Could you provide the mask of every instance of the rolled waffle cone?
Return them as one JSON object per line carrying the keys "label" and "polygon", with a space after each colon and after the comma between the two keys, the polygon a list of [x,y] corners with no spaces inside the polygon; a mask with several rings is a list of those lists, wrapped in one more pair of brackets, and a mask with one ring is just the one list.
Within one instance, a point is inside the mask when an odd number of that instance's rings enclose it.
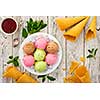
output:
{"label": "rolled waffle cone", "polygon": [[80,63],[76,61],[72,61],[71,64],[71,65],[68,72],[69,72],[69,74],[73,73],[78,67],[80,64]]}
{"label": "rolled waffle cone", "polygon": [[37,83],[37,80],[33,79],[32,77],[25,73],[23,73],[23,75],[17,80],[15,81],[18,83]]}
{"label": "rolled waffle cone", "polygon": [[64,82],[67,83],[81,83],[81,81],[76,75],[72,74],[68,75],[66,75],[68,76],[64,78]]}
{"label": "rolled waffle cone", "polygon": [[81,17],[68,18],[56,18],[56,20],[55,20],[60,30],[63,31],[66,29],[67,29],[81,21],[87,17],[84,16],[79,16]]}
{"label": "rolled waffle cone", "polygon": [[96,38],[96,16],[94,16],[90,24],[88,29],[87,29],[85,37],[87,41],[88,40],[89,40],[93,38]]}
{"label": "rolled waffle cone", "polygon": [[[73,61],[70,67],[69,72],[71,73],[67,73],[69,74],[64,78],[64,82],[67,83],[90,83],[91,81],[89,73],[85,66],[83,65],[80,66],[80,63],[76,62]],[[77,66],[76,67],[76,65],[77,65]]]}
{"label": "rolled waffle cone", "polygon": [[87,18],[83,20],[79,23],[74,26],[67,31],[63,33],[65,34],[63,34],[65,38],[66,39],[72,42],[75,42],[79,36],[86,24],[89,18],[89,15]]}
{"label": "rolled waffle cone", "polygon": [[81,81],[83,83],[90,83],[91,81],[89,73],[86,68],[85,66],[80,66],[77,70],[76,68],[75,74]]}
{"label": "rolled waffle cone", "polygon": [[6,70],[3,74],[3,77],[10,78],[12,78],[16,80],[21,76],[22,76],[22,74],[16,67],[12,66],[8,66]]}

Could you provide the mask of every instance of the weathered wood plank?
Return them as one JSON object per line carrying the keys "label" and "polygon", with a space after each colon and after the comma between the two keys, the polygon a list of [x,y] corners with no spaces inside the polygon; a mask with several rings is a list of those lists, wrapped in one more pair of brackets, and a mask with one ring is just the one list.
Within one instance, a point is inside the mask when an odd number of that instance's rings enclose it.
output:
{"label": "weathered wood plank", "polygon": [[[92,81],[93,82],[98,82],[98,70],[100,61],[99,58],[100,58],[99,54],[100,50],[98,53],[97,51],[97,55],[96,60],[92,58],[88,59],[87,59],[85,64],[88,68],[89,69]],[[99,39],[95,38],[96,39],[93,39],[89,41],[85,41],[85,55],[86,57],[89,53],[88,54],[88,49],[97,48],[99,49],[100,48],[99,45],[100,42]],[[93,17],[93,15],[88,22],[88,23],[85,29],[85,34],[86,32],[86,31]],[[100,25],[99,23],[96,24]],[[100,19],[99,16],[98,18]],[[98,33],[97,36],[98,38]],[[98,22],[98,19],[97,20]]]}
{"label": "weathered wood plank", "polygon": [[[60,43],[62,47],[63,48],[65,44],[64,37],[63,39],[63,34],[58,28],[55,22],[55,18],[56,18],[58,17],[50,16],[49,17],[49,34],[50,34],[57,38],[57,39]],[[65,56],[65,49],[61,49],[63,50],[63,55],[62,60],[59,66],[55,71],[50,74],[52,76],[56,78],[56,81],[53,81],[59,83],[59,82],[63,82],[63,78],[65,74],[62,69],[64,66],[65,68],[65,59],[64,61],[65,57],[64,54]],[[61,17],[65,17],[63,16],[58,16]]]}
{"label": "weathered wood plank", "polygon": [[80,35],[76,41],[72,43],[72,42],[66,40],[67,42],[66,41],[67,51],[67,56],[66,54],[67,58],[67,72],[70,66],[71,62],[71,61],[76,60],[76,61],[80,61],[80,57],[82,56],[83,58],[84,54],[84,28],[83,30],[80,34]]}
{"label": "weathered wood plank", "polygon": [[[33,16],[31,17],[35,20],[43,20],[45,22],[43,23],[48,23],[47,18],[47,16]],[[46,33],[47,33],[48,26],[46,27],[45,28],[40,31]],[[36,78],[38,77],[32,74],[31,75],[32,77],[36,77]],[[42,80],[41,79],[37,79],[40,81],[38,82],[42,82]],[[48,83],[48,80],[46,80],[45,83]]]}
{"label": "weathered wood plank", "polygon": [[3,53],[4,41],[5,40],[3,36],[2,37],[2,33],[0,33],[0,49],[1,47],[0,52],[0,83],[4,82],[3,81],[2,75],[3,73]]}
{"label": "weathered wood plank", "polygon": [[[13,51],[12,44],[12,36],[7,36],[7,39],[3,42],[5,42],[3,49],[3,53],[2,51],[3,55],[3,72],[7,66],[4,64],[6,64],[8,60],[10,55],[12,55]],[[7,83],[12,82],[12,79],[8,79],[8,80],[5,79],[2,81]]]}
{"label": "weathered wood plank", "polygon": [[[43,20],[46,24],[47,22],[47,16],[22,16],[23,24],[22,28],[24,26],[25,26],[27,19],[28,21],[30,17],[31,18],[34,20]],[[24,68],[25,72],[26,72],[33,77],[38,77],[30,73],[26,70]],[[41,30],[41,32],[47,33],[47,26],[45,29]],[[41,83],[41,79],[37,79],[40,81]],[[20,38],[21,38],[21,37],[20,36]]]}
{"label": "weathered wood plank", "polygon": [[[98,61],[97,59],[97,78],[96,78],[98,83],[100,83],[100,30],[98,31],[97,32],[97,44],[98,48],[97,57]],[[97,29],[100,28],[100,16],[97,16]]]}
{"label": "weathered wood plank", "polygon": [[[17,32],[13,35],[13,40],[12,41],[13,43],[14,39],[18,38],[19,42],[19,45],[15,47],[13,45],[13,56],[16,57],[14,56],[19,56],[19,50],[21,42],[21,39],[20,41],[21,38],[20,39],[21,34],[21,30],[20,32],[21,28],[20,21],[21,21],[21,17],[19,16],[13,16],[13,17],[18,23],[19,28],[18,28]],[[20,70],[21,65],[17,67],[19,67]],[[15,80],[12,81],[15,82]]]}
{"label": "weathered wood plank", "polygon": [[[7,36],[2,33],[3,37],[5,38],[3,42],[2,55],[2,67],[3,73],[4,71],[7,66],[6,64],[8,60],[10,55],[12,55],[12,50],[13,52],[12,47],[12,36]],[[3,78],[2,81],[2,82],[7,83],[13,82],[12,81],[12,79],[7,79]],[[2,16],[1,20],[3,18],[5,18],[8,16]]]}

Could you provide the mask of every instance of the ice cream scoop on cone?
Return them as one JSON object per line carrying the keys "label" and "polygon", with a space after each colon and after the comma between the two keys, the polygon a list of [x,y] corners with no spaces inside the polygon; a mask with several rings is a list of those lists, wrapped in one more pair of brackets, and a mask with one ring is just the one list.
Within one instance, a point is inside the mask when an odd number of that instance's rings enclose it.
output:
{"label": "ice cream scoop on cone", "polygon": [[67,31],[63,33],[65,34],[63,34],[65,38],[66,39],[72,42],[75,42],[79,36],[86,24],[89,18],[89,15],[87,18],[83,20],[79,23],[74,26]]}
{"label": "ice cream scoop on cone", "polygon": [[15,81],[18,83],[37,83],[37,80],[33,79],[32,77],[25,73],[23,73],[23,75],[17,80]]}
{"label": "ice cream scoop on cone", "polygon": [[68,18],[56,18],[56,20],[55,20],[60,30],[63,31],[66,29],[67,29],[74,25],[78,23],[87,17],[85,16],[78,16],[80,17]]}
{"label": "ice cream scoop on cone", "polygon": [[90,24],[88,29],[87,29],[85,37],[87,41],[88,40],[89,40],[96,37],[96,16],[94,16]]}
{"label": "ice cream scoop on cone", "polygon": [[8,66],[5,72],[3,73],[3,77],[9,78],[13,78],[13,79],[17,80],[22,74],[16,67],[12,66]]}

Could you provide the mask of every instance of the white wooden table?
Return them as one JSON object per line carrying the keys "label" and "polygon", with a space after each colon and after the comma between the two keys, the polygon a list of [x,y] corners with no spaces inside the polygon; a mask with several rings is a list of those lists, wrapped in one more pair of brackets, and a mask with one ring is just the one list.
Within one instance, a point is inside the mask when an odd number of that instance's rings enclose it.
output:
{"label": "white wooden table", "polygon": [[[20,23],[21,21],[21,24],[17,32],[12,36],[6,36],[0,32],[0,82],[6,83],[10,83],[15,82],[11,79],[5,79],[2,77],[2,73],[3,73],[6,67],[6,63],[8,60],[8,58],[10,55],[17,56],[18,54],[19,49],[21,44],[23,40],[21,32],[23,26],[25,26],[26,20],[27,20],[31,17],[34,19],[43,19],[46,24],[47,22],[48,26],[42,31],[49,34],[51,34],[56,37],[61,44],[61,45],[63,49],[63,56],[62,61],[60,65],[54,72],[49,75],[56,77],[56,81],[53,82],[62,83],[63,81],[63,77],[67,75],[67,72],[69,67],[72,60],[77,60],[78,62],[81,56],[86,57],[88,54],[88,49],[93,48],[98,48],[97,57],[96,55],[96,60],[92,59],[87,59],[85,63],[89,71],[91,76],[92,82],[100,82],[100,31],[97,31],[97,38],[92,40],[88,42],[85,41],[85,33],[89,23],[90,23],[90,20],[87,24],[85,28],[82,32],[80,36],[76,42],[74,43],[69,42],[64,39],[63,34],[57,27],[55,23],[55,18],[58,17],[64,17],[66,16],[12,16]],[[21,41],[20,42],[18,46],[14,48],[12,45],[13,45],[13,39],[14,39],[17,38]],[[97,28],[100,28],[100,18],[98,15],[97,20]],[[24,66],[20,66],[20,70],[26,72],[33,77],[34,75],[31,74],[26,71],[23,67]],[[61,70],[65,67],[67,70],[65,71]],[[47,80],[46,82],[50,82],[49,83],[51,82]],[[70,15],[69,17],[71,17]],[[37,77],[36,75],[35,77]]]}

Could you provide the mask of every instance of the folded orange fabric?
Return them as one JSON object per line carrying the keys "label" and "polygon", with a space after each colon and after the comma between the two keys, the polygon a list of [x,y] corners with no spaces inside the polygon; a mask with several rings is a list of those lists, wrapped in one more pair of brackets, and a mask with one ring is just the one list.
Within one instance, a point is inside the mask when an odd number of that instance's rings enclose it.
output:
{"label": "folded orange fabric", "polygon": [[96,38],[96,16],[94,16],[90,24],[88,29],[87,29],[85,37],[87,41],[88,40],[89,40],[93,38]]}
{"label": "folded orange fabric", "polygon": [[72,42],[75,42],[79,36],[85,26],[87,22],[90,17],[89,16],[83,20],[79,23],[74,26],[65,32],[64,32],[63,36],[64,34],[65,39],[66,39]]}
{"label": "folded orange fabric", "polygon": [[68,18],[56,18],[56,20],[55,20],[60,30],[63,31],[66,29],[67,29],[79,22],[86,18],[86,16],[79,16],[81,17]]}

